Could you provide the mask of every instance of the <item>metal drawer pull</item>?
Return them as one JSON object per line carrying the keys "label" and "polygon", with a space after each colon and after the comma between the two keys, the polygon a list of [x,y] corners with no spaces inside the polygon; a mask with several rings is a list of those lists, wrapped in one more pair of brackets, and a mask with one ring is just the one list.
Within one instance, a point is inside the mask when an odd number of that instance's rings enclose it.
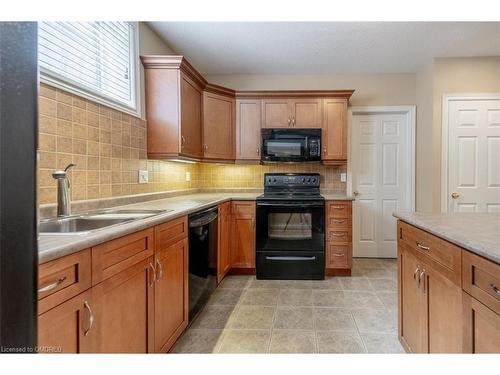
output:
{"label": "metal drawer pull", "polygon": [[416,242],[417,247],[418,247],[423,250],[427,250],[426,251],[430,250],[430,247],[426,246],[425,246],[421,244],[417,241]]}
{"label": "metal drawer pull", "polygon": [[334,253],[333,252],[332,256],[339,257],[344,257],[344,254]]}
{"label": "metal drawer pull", "polygon": [[67,277],[65,276],[58,279],[58,280],[53,283],[39,289],[38,288],[38,293],[46,292],[51,290],[55,289],[65,281]]}
{"label": "metal drawer pull", "polygon": [[423,291],[425,294],[426,290],[426,278],[425,280],[426,272],[424,268],[423,272],[422,270],[419,276],[419,285],[422,278],[423,276]]}
{"label": "metal drawer pull", "polygon": [[152,280],[149,285],[151,287],[153,286],[156,280],[156,270],[152,263],[149,263],[149,267],[151,268],[152,272]]}
{"label": "metal drawer pull", "polygon": [[340,224],[345,222],[347,220],[343,219],[345,220],[331,220],[335,223],[336,223]]}
{"label": "metal drawer pull", "polygon": [[330,206],[334,209],[344,209],[345,206]]}
{"label": "metal drawer pull", "polygon": [[418,289],[420,286],[420,276],[419,276],[417,280],[417,275],[420,275],[420,267],[418,265],[416,269],[414,272],[413,277],[416,283]]}
{"label": "metal drawer pull", "polygon": [[161,277],[162,279],[163,273],[163,268],[161,264],[157,258],[156,263],[158,267],[159,273],[159,274],[156,279],[156,281],[160,281]]}
{"label": "metal drawer pull", "polygon": [[93,326],[94,321],[94,317],[93,312],[88,302],[89,301],[84,301],[84,306],[86,310],[87,310],[89,314],[88,329],[84,332],[84,336],[87,336],[89,333]]}
{"label": "metal drawer pull", "polygon": [[500,289],[494,284],[490,284],[490,286],[496,294],[499,298],[500,296]]}
{"label": "metal drawer pull", "polygon": [[292,261],[311,260],[316,260],[316,257],[314,256],[307,257],[291,256],[266,256],[267,261],[268,260],[287,261]]}
{"label": "metal drawer pull", "polygon": [[346,234],[331,233],[332,236],[337,237],[345,237]]}

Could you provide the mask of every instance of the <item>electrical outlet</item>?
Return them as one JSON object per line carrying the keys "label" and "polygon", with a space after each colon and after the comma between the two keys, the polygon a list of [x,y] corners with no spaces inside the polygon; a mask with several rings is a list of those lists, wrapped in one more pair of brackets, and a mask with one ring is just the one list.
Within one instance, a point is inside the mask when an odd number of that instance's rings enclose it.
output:
{"label": "electrical outlet", "polygon": [[347,178],[347,174],[346,173],[342,173],[340,174],[341,180],[341,182],[346,182]]}
{"label": "electrical outlet", "polygon": [[185,177],[185,181],[191,181],[191,173],[187,171],[186,170]]}
{"label": "electrical outlet", "polygon": [[138,173],[138,183],[142,184],[144,183],[148,183],[149,181],[148,171],[146,170],[139,170]]}

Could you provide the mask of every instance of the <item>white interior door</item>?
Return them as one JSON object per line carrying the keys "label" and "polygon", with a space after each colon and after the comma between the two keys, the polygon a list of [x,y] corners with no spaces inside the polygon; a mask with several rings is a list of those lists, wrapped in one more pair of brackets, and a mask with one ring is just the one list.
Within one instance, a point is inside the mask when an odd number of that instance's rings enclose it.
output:
{"label": "white interior door", "polygon": [[397,257],[396,219],[392,215],[395,210],[409,210],[413,208],[412,183],[413,164],[412,139],[413,135],[412,124],[413,119],[408,112],[357,113],[353,111],[351,129],[351,150],[350,155],[351,167],[352,189],[355,199],[353,203],[353,255],[360,257]]}
{"label": "white interior door", "polygon": [[448,123],[443,122],[443,126],[447,126],[448,138],[443,138],[445,151],[447,147],[447,164],[443,173],[448,178],[443,187],[445,193],[442,198],[442,210],[450,212],[500,212],[500,100],[451,100],[447,101],[448,107],[447,115]]}

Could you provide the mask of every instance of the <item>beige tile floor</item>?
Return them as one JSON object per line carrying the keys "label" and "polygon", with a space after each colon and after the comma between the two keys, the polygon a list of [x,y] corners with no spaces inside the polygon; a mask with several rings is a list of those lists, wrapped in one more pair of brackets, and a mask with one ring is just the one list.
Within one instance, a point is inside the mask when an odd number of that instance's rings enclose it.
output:
{"label": "beige tile floor", "polygon": [[211,297],[209,302],[178,341],[171,351],[175,353],[402,353],[403,349],[397,339],[397,306],[396,261],[380,259],[353,259],[353,277],[330,277],[323,281],[278,281],[258,280],[249,276],[230,276],[225,279]]}

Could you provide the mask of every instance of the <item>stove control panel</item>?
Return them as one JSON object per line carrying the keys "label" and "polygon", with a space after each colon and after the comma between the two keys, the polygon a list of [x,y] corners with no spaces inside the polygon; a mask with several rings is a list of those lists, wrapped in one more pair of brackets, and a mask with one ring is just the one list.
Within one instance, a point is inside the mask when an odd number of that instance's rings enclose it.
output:
{"label": "stove control panel", "polygon": [[264,186],[267,187],[320,187],[320,175],[316,173],[304,174],[296,173],[298,174],[274,173],[266,173],[264,176]]}

